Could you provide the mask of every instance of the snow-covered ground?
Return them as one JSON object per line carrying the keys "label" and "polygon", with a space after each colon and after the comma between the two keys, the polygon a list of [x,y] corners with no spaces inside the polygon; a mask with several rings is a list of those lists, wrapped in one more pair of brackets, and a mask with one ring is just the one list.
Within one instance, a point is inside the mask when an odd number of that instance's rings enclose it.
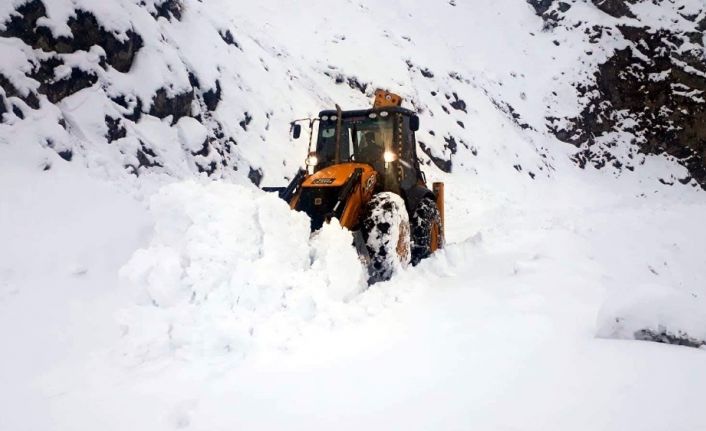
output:
{"label": "snow-covered ground", "polygon": [[[601,61],[602,51],[586,58],[581,41],[565,35],[558,47],[526,3],[486,0],[475,2],[386,2],[377,13],[372,2],[342,2],[334,14],[329,2],[311,1],[308,8],[272,1],[248,4],[187,2],[183,22],[157,21],[167,38],[149,41],[139,60],[162,68],[156,57],[205,60],[195,71],[220,71],[223,101],[214,115],[239,142],[234,158],[263,170],[265,185],[276,185],[303,159],[305,143],[286,140],[288,121],[340,101],[345,109],[368,105],[369,96],[334,81],[337,73],[400,92],[423,111],[420,138],[435,156],[453,160],[451,174],[425,164],[428,179],[446,181],[447,248],[420,264],[368,289],[347,233],[333,223],[311,238],[306,218],[251,184],[242,171],[215,182],[195,173],[190,152],[208,131],[187,116],[174,125],[147,115],[128,127],[128,136],[110,144],[103,141],[104,92],[113,85],[138,85],[140,69],[115,79],[100,75],[109,86],[85,89],[61,102],[0,125],[0,430],[271,430],[280,429],[689,430],[706,430],[706,350],[634,340],[636,331],[645,329],[706,340],[706,228],[706,193],[688,185],[667,186],[656,178],[682,178],[684,169],[665,157],[639,155],[635,172],[581,170],[568,161],[573,149],[543,132],[544,115],[578,109],[570,81],[581,76],[580,61]],[[131,176],[123,169],[137,135],[154,149],[165,167]],[[101,8],[79,1],[118,28],[155,31],[137,8],[122,16],[118,2]],[[242,50],[232,47],[222,56],[207,56],[209,43],[195,44],[197,34],[212,42],[221,36],[204,31],[207,22],[234,29]],[[150,75],[138,89],[145,92],[182,75],[176,59],[170,73]],[[74,160],[67,162],[45,143],[46,135],[74,149]],[[502,108],[510,102],[531,127],[523,128]],[[248,129],[237,125],[246,109],[254,116]],[[574,6],[574,13],[598,14],[588,3]],[[61,115],[71,120],[67,132],[54,123]],[[18,49],[17,40],[2,39],[3,49]],[[457,97],[465,101],[465,109],[446,108]],[[456,137],[455,155],[443,138]]]}
{"label": "snow-covered ground", "polygon": [[2,149],[0,326],[3,353],[0,430],[160,429],[457,429],[698,430],[706,427],[701,408],[706,397],[706,353],[702,349],[601,337],[616,335],[615,317],[670,325],[680,320],[703,337],[703,303],[690,297],[704,294],[704,229],[697,229],[706,213],[705,195],[688,188],[678,190],[665,186],[647,194],[638,182],[584,171],[555,181],[503,189],[498,185],[476,184],[460,175],[447,177],[449,246],[425,262],[359,294],[360,270],[347,233],[332,225],[310,241],[304,216],[290,212],[282,202],[251,187],[194,180],[169,184],[146,201],[89,175],[73,164],[36,176],[28,157]]}

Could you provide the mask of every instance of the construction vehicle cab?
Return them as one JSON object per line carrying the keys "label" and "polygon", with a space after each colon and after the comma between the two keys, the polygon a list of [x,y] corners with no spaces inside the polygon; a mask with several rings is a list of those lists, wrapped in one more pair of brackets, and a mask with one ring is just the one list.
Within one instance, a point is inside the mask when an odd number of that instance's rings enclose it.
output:
{"label": "construction vehicle cab", "polygon": [[419,127],[419,120],[415,113],[400,106],[402,100],[400,96],[378,89],[373,107],[369,109],[344,111],[339,108],[321,111],[317,118],[301,120],[292,124],[293,136],[298,137],[301,133],[301,121],[309,122],[309,152],[306,160],[307,170],[301,170],[286,188],[276,189],[293,209],[305,212],[311,219],[312,232],[333,218],[337,218],[342,225],[353,232],[358,251],[368,265],[371,283],[389,278],[396,269],[409,263],[415,264],[443,245],[443,183],[435,183],[432,191],[428,188],[417,157],[415,134]]}
{"label": "construction vehicle cab", "polygon": [[[316,158],[315,172],[332,165],[353,162],[370,164],[380,176],[379,187],[392,191],[410,188],[418,182],[421,172],[417,164],[414,136],[410,123],[418,123],[415,114],[406,109],[398,107],[353,111],[342,111],[340,122],[336,111],[322,111],[319,115],[319,123],[315,154]],[[340,138],[340,146],[335,142]],[[337,128],[340,123],[340,136]]]}

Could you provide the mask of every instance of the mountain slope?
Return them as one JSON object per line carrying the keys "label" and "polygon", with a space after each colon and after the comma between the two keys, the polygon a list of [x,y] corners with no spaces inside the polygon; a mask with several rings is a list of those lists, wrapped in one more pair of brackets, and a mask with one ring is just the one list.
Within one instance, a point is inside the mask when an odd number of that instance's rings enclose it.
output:
{"label": "mountain slope", "polygon": [[[566,3],[566,9],[551,2],[521,5],[495,2],[420,4],[345,2],[334,13],[309,14],[277,2],[238,6],[229,2],[161,1],[138,4],[125,0],[99,7],[91,2],[54,1],[47,5],[37,0],[7,3],[0,13],[3,56],[2,75],[3,135],[15,141],[38,143],[63,157],[110,172],[110,176],[158,172],[185,177],[201,171],[215,178],[248,178],[258,185],[266,174],[274,184],[291,175],[304,151],[304,143],[288,144],[285,135],[288,122],[338,103],[346,109],[367,105],[376,86],[400,92],[422,114],[421,148],[441,171],[467,166],[488,152],[502,151],[474,165],[487,166],[492,159],[503,159],[503,169],[526,165],[525,174],[546,176],[556,151],[534,145],[504,150],[506,143],[486,142],[487,120],[477,116],[491,103],[503,118],[492,122],[517,127],[524,143],[552,131],[580,147],[572,159],[583,167],[589,159],[596,168],[611,163],[617,172],[637,167],[645,160],[641,153],[669,153],[690,168],[692,177],[699,180],[699,122],[689,122],[703,107],[697,96],[703,89],[698,70],[703,69],[703,41],[697,37],[704,12],[696,1],[682,0],[677,4],[643,2],[631,7],[638,14],[618,19],[599,9],[610,3]],[[637,47],[642,36],[627,33],[642,26],[680,40],[672,55],[670,42],[649,49],[668,49],[666,58],[686,64],[658,85],[692,85],[689,113],[664,116],[650,114],[633,125],[615,123],[626,108],[615,102],[605,107],[606,91],[595,90],[595,72],[604,77],[626,46]],[[619,99],[636,100],[641,75],[615,82]],[[665,148],[650,133],[671,127],[679,131]],[[690,90],[668,87],[654,91],[670,99]],[[688,178],[682,169],[659,176],[666,182]],[[311,2],[308,10],[328,11],[327,3]],[[637,53],[624,61],[639,69],[641,56]],[[627,148],[608,151],[613,142],[626,142]],[[659,74],[664,68],[659,61],[648,73]],[[614,123],[618,128],[614,140],[606,134]],[[275,145],[276,151],[262,151],[263,145]],[[601,139],[586,141],[586,133]],[[592,111],[601,118],[586,117]]]}
{"label": "mountain slope", "polygon": [[616,171],[637,169],[643,159],[638,154],[666,154],[688,168],[689,175],[659,180],[670,184],[677,182],[704,185],[705,172],[704,151],[706,144],[705,123],[706,59],[704,32],[706,28],[706,11],[702,2],[692,1],[669,2],[663,1],[650,2],[612,0],[592,2],[603,13],[600,20],[586,18],[586,4],[577,2],[554,2],[530,1],[545,22],[545,27],[555,36],[557,45],[569,35],[582,35],[584,39],[583,58],[600,57],[600,64],[592,64],[593,76],[585,82],[574,82],[583,106],[582,111],[573,117],[558,113],[548,117],[550,128],[562,140],[576,145],[580,149],[573,158],[582,166],[590,164],[599,169],[607,165]]}

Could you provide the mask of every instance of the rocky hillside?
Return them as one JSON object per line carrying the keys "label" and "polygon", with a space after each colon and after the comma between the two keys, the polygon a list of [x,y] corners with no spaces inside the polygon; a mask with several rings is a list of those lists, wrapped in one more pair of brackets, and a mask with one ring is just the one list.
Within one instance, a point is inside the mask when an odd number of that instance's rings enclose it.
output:
{"label": "rocky hillside", "polygon": [[[41,146],[46,152],[37,165],[50,170],[55,163],[78,162],[115,176],[140,176],[146,173],[185,177],[197,174],[269,184],[284,182],[302,160],[307,143],[287,141],[288,123],[338,103],[349,109],[367,105],[376,86],[400,92],[423,119],[418,143],[430,172],[442,175],[460,169],[483,177],[501,171],[527,181],[553,175],[567,159],[582,167],[608,168],[617,173],[633,171],[645,162],[645,155],[662,155],[687,168],[647,175],[668,184],[677,182],[706,185],[704,99],[706,76],[703,35],[706,13],[697,0],[650,2],[611,0],[593,2],[529,0],[529,4],[500,5],[488,0],[468,4],[440,1],[433,7],[425,3],[373,5],[358,1],[341,6],[346,20],[333,22],[326,14],[306,14],[273,1],[244,6],[222,1],[203,3],[193,0],[122,0],[100,5],[88,0],[14,0],[0,5],[0,140]],[[329,7],[323,1],[310,0],[310,9]],[[489,105],[496,114],[490,117],[484,107]]]}
{"label": "rocky hillside", "polygon": [[548,117],[548,127],[559,139],[579,147],[573,159],[582,167],[589,164],[599,168],[609,165],[616,169],[634,170],[640,164],[634,153],[665,154],[687,167],[690,174],[671,180],[687,184],[694,180],[706,188],[706,51],[704,47],[706,24],[706,8],[702,2],[688,1],[593,0],[592,4],[600,13],[598,17],[573,11],[578,8],[586,9],[584,2],[541,0],[529,0],[536,12],[545,21],[545,31],[555,34],[560,38],[567,33],[582,33],[588,41],[586,55],[594,55],[598,51],[605,51],[606,58],[592,72],[592,78],[586,82],[576,82],[575,86],[582,101],[582,109],[579,115],[566,117]]}
{"label": "rocky hillside", "polygon": [[[139,2],[121,1],[99,6],[89,1],[80,2],[31,0],[5,3],[0,10],[0,57],[0,111],[5,128],[2,138],[13,142],[36,143],[55,152],[64,161],[76,161],[109,172],[109,176],[155,172],[181,177],[202,173],[215,177],[243,176],[258,184],[263,176],[257,151],[236,151],[239,140],[254,128],[267,131],[272,110],[262,110],[252,104],[256,96],[242,96],[253,91],[247,75],[260,73],[267,66],[261,54],[251,54],[258,70],[243,59],[245,48],[239,43],[231,24],[198,2],[183,3],[177,0]],[[59,159],[48,156],[41,166],[47,171]],[[281,135],[286,140],[286,129]]]}

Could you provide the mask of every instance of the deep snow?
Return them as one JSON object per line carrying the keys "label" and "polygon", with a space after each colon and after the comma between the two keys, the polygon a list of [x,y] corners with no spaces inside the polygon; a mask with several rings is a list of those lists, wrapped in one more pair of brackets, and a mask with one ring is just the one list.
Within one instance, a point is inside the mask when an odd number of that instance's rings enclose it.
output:
{"label": "deep snow", "polygon": [[[444,251],[349,300],[330,289],[336,283],[356,291],[354,280],[331,280],[355,272],[356,259],[347,234],[333,225],[309,242],[306,220],[272,197],[237,185],[190,182],[169,185],[151,199],[152,218],[141,205],[118,193],[101,190],[109,198],[99,213],[54,212],[54,222],[63,227],[64,241],[46,238],[43,256],[18,243],[11,254],[3,253],[4,292],[0,317],[4,352],[2,429],[328,429],[454,429],[699,430],[706,426],[700,408],[706,395],[706,357],[703,350],[661,344],[598,338],[597,329],[611,319],[600,317],[610,295],[651,292],[644,287],[700,292],[704,284],[702,238],[684,234],[684,224],[700,224],[706,207],[700,194],[674,193],[668,188],[651,196],[626,196],[635,185],[595,175],[514,194],[478,186],[459,191],[452,178],[449,185],[449,235],[453,240]],[[41,222],[16,225],[19,238],[50,234],[52,227]],[[639,318],[670,311],[652,296],[638,295],[650,308],[637,308]],[[73,192],[97,187],[94,182],[53,189],[57,200],[67,202]],[[111,229],[99,222],[94,236],[83,235],[95,216],[120,223]],[[44,200],[28,217],[68,205]],[[115,252],[112,260],[89,251],[102,250],[96,239]],[[18,270],[32,255],[41,271]],[[682,306],[677,317],[697,322],[703,314],[687,314]],[[134,280],[118,288],[116,272]],[[550,192],[555,199],[539,199]]]}
{"label": "deep snow", "polygon": [[3,247],[0,316],[3,351],[1,429],[329,429],[455,429],[698,430],[706,427],[700,408],[706,395],[706,357],[703,350],[662,344],[600,338],[601,330],[616,316],[606,313],[616,297],[638,297],[637,307],[621,317],[698,323],[703,315],[695,303],[680,303],[670,318],[673,305],[656,299],[670,293],[702,295],[705,280],[698,228],[687,233],[684,227],[700,225],[706,209],[702,194],[688,188],[676,192],[667,186],[648,195],[633,194],[641,185],[595,173],[576,175],[559,182],[528,186],[522,193],[447,179],[449,246],[426,261],[358,295],[360,271],[348,234],[333,225],[309,241],[306,219],[270,195],[243,186],[195,181],[166,185],[146,203],[84,174],[74,164],[43,178],[16,161],[27,158],[14,153],[12,176],[4,163],[2,216]]}
{"label": "deep snow", "polygon": [[[389,2],[378,15],[370,2],[344,2],[335,14],[308,14],[301,6],[282,3],[186,3],[201,12],[173,25],[158,21],[174,39],[154,41],[150,53],[172,59],[182,44],[192,47],[186,58],[200,57],[193,19],[235,23],[247,54],[210,58],[238,75],[223,83],[225,100],[218,116],[239,138],[238,157],[264,169],[267,185],[280,184],[304,158],[305,141],[287,142],[288,122],[339,100],[346,109],[368,105],[368,97],[321,74],[333,63],[344,72],[401,92],[423,109],[421,139],[439,154],[449,154],[442,137],[461,136],[451,175],[426,165],[428,179],[446,181],[448,248],[364,292],[364,277],[347,233],[333,224],[311,239],[306,218],[256,188],[240,172],[219,183],[195,174],[183,148],[193,149],[207,131],[187,117],[174,124],[147,116],[134,127],[137,134],[160,149],[166,168],[134,177],[124,173],[119,149],[131,144],[129,138],[112,146],[102,141],[103,88],[87,89],[18,121],[0,125],[0,430],[275,429],[706,430],[706,350],[631,340],[636,329],[664,327],[704,338],[706,194],[689,186],[659,184],[657,178],[681,177],[683,169],[668,159],[647,155],[639,169],[615,177],[608,171],[580,170],[567,161],[572,149],[541,132],[547,103],[562,113],[577,109],[569,81],[579,73],[580,40],[563,40],[557,50],[529,6],[521,2],[443,2],[437,4]],[[70,164],[42,143],[46,135],[81,146]],[[498,107],[498,101],[511,101],[534,129],[522,129]],[[264,112],[277,105],[270,119],[256,115],[247,133],[237,125],[243,111]],[[453,92],[467,102],[466,112],[453,110],[446,116],[440,107]],[[180,74],[176,59],[174,75],[156,73],[144,82],[145,91]],[[73,137],[58,129],[56,116],[74,117]],[[115,85],[135,84],[139,70],[119,78]],[[131,16],[115,16],[115,25],[124,29]],[[330,3],[314,1],[307,9],[326,10]],[[432,81],[418,71],[425,66],[437,75]],[[413,57],[413,69],[393,47]],[[468,77],[468,83],[448,75],[452,70]],[[294,76],[287,82],[271,77]]]}

